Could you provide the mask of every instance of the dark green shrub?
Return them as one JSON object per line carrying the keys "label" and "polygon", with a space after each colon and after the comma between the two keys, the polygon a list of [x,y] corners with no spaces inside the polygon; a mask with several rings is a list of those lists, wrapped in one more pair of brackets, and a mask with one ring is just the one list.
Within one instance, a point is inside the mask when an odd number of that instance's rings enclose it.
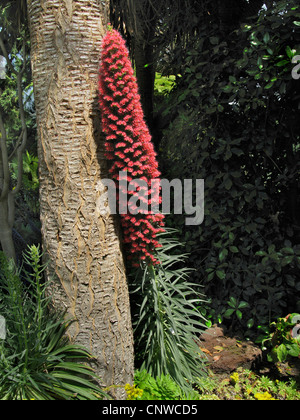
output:
{"label": "dark green shrub", "polygon": [[300,131],[299,108],[300,81],[292,79],[291,72],[294,66],[290,60],[299,51],[300,39],[299,29],[300,13],[299,5],[294,2],[276,2],[276,7],[265,11],[231,35],[230,39],[223,38],[216,25],[204,26],[202,35],[192,42],[187,50],[185,64],[177,86],[167,104],[165,115],[173,120],[165,132],[161,147],[163,175],[169,179],[205,179],[205,221],[200,227],[184,227],[184,216],[171,216],[168,221],[169,225],[178,227],[191,255],[189,265],[197,270],[192,277],[205,286],[205,293],[211,300],[211,310],[214,314],[214,320],[223,319],[228,308],[227,303],[231,298],[248,303],[249,308],[241,319],[232,318],[225,323],[245,329],[268,323],[288,312],[299,311],[300,220],[299,215],[300,152],[299,135]]}

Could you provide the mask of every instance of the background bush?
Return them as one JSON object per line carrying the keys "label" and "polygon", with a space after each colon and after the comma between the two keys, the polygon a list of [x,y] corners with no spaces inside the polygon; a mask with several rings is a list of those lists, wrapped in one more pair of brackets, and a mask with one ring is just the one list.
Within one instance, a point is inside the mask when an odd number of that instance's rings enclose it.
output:
{"label": "background bush", "polygon": [[202,34],[191,40],[184,57],[176,85],[171,94],[159,109],[163,114],[167,125],[160,148],[162,156],[161,160],[164,178],[205,179],[205,219],[202,226],[189,228],[184,225],[184,217],[174,216],[169,218],[170,226],[181,227],[181,237],[187,244],[187,252],[191,251],[189,265],[197,269],[193,278],[205,286],[205,294],[211,298],[210,312],[214,321],[223,319],[231,297],[250,304],[239,319],[233,315],[227,324],[235,328],[241,327],[245,330],[263,324],[288,313],[300,310],[300,296],[299,267],[300,262],[299,161],[300,147],[299,142],[300,124],[299,115],[300,81],[292,78],[292,57],[300,52],[300,10],[296,1],[288,2],[277,2],[274,8],[261,12],[259,19],[255,17],[230,34],[230,38],[224,38],[217,24],[202,27]]}

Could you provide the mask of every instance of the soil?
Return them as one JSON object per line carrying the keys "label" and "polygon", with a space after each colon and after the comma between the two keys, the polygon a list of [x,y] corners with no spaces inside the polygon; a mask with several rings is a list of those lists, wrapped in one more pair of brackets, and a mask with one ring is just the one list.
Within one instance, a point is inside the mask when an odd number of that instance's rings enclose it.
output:
{"label": "soil", "polygon": [[261,350],[257,345],[250,341],[247,341],[232,335],[227,331],[225,327],[216,325],[211,328],[206,330],[200,337],[201,344],[200,345],[201,350],[206,354],[208,361],[209,369],[221,379],[240,368],[252,370],[259,374],[268,376],[274,378],[282,379],[289,377],[300,378],[300,359],[296,359],[291,363],[279,363],[281,364],[268,363]]}
{"label": "soil", "polygon": [[236,337],[232,337],[226,334],[223,327],[218,326],[214,326],[207,330],[201,335],[200,340],[201,342],[200,347],[207,357],[210,369],[217,374],[228,374],[236,370],[237,368],[242,367],[246,369],[251,369],[261,361],[262,357],[262,350],[253,343],[249,341],[243,341]]}

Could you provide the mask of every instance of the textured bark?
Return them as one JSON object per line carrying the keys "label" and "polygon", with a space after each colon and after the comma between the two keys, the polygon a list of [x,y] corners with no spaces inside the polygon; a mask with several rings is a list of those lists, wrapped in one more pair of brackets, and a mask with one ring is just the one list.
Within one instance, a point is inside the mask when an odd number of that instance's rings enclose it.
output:
{"label": "textured bark", "polygon": [[2,250],[7,257],[16,261],[16,255],[15,248],[13,240],[13,228],[12,223],[9,222],[9,216],[10,212],[9,207],[9,203],[11,196],[6,199],[0,200],[0,230],[1,234],[0,241]]}
{"label": "textured bark", "polygon": [[[106,10],[102,0],[29,0],[28,4],[31,38],[32,67],[37,118],[39,145],[40,179],[40,200],[43,242],[45,251],[50,261],[47,272],[49,278],[54,278],[52,289],[55,305],[68,309],[68,314],[77,320],[69,331],[72,340],[87,347],[97,359],[97,372],[105,385],[124,385],[133,381],[133,342],[128,289],[120,243],[118,225],[109,211],[106,194],[101,179],[108,178],[98,107],[97,89],[100,48],[102,38],[106,30]],[[124,397],[124,391],[116,389],[116,398]]]}

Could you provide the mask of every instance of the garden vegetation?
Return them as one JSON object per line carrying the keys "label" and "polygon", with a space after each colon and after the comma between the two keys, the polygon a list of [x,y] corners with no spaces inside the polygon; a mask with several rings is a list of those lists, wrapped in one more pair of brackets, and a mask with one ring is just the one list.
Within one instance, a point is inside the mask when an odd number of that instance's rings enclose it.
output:
{"label": "garden vegetation", "polygon": [[[205,218],[200,226],[185,226],[186,214],[151,214],[137,210],[140,188],[130,192],[131,204],[136,197],[136,206],[130,214],[120,214],[121,238],[128,282],[135,352],[135,382],[106,386],[92,368],[96,357],[84,347],[74,343],[67,337],[74,320],[53,307],[50,282],[45,277],[39,216],[39,187],[36,120],[30,68],[30,43],[25,1],[18,0],[17,14],[13,13],[12,1],[0,2],[0,53],[6,58],[5,78],[0,80],[0,243],[0,321],[5,320],[5,334],[0,330],[0,400],[94,400],[111,398],[114,389],[121,389],[127,400],[239,400],[300,400],[300,376],[279,375],[282,364],[289,367],[299,364],[300,346],[299,322],[300,318],[300,193],[300,138],[300,81],[295,70],[300,54],[300,7],[297,1],[242,1],[235,8],[232,0],[215,3],[208,0],[195,1],[111,0],[108,26],[99,51],[98,122],[105,138],[103,154],[108,164],[110,177],[117,183],[118,198],[122,194],[120,172],[126,170],[128,182],[138,178],[143,179],[149,187],[144,197],[146,204],[160,204],[162,198],[151,196],[151,181],[161,179],[205,179]],[[231,333],[256,342],[263,350],[263,362],[277,371],[272,377],[242,368],[219,380],[211,372],[199,340],[202,331],[216,324],[224,325]]]}

